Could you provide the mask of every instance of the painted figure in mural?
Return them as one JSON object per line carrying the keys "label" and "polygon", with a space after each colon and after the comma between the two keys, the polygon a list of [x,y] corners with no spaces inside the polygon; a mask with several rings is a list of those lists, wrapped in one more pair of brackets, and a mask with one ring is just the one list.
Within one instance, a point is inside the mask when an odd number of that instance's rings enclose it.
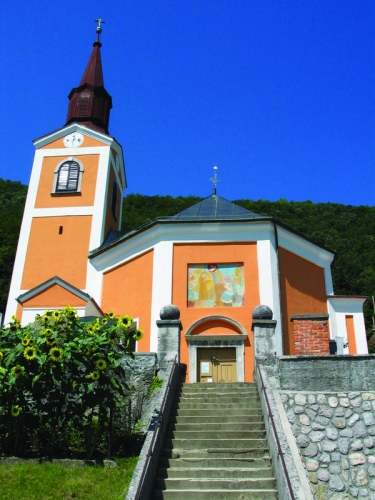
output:
{"label": "painted figure in mural", "polygon": [[214,307],[239,307],[244,305],[245,286],[244,279],[244,271],[243,264],[195,264],[189,265],[188,272],[188,307],[203,307],[207,308]]}
{"label": "painted figure in mural", "polygon": [[228,276],[224,276],[224,278],[223,278],[225,290],[221,296],[221,301],[223,302],[224,306],[232,306],[234,299],[235,292],[231,278]]}
{"label": "painted figure in mural", "polygon": [[208,278],[208,273],[205,271],[200,274],[200,275],[198,279],[199,283],[199,300],[207,300],[208,298],[208,285],[209,287]]}

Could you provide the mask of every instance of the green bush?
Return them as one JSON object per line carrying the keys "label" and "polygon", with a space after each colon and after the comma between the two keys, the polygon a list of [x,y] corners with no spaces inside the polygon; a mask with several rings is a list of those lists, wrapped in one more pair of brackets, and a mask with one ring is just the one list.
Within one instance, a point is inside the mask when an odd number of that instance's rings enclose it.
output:
{"label": "green bush", "polygon": [[133,319],[128,316],[120,316],[117,320],[112,312],[89,323],[81,321],[73,307],[67,307],[62,310],[46,311],[42,316],[37,315],[34,323],[23,328],[14,316],[9,326],[0,332],[0,436],[0,453],[4,455],[21,455],[35,449],[39,455],[50,456],[77,446],[83,448],[88,458],[96,451],[107,447],[110,455],[113,423],[130,392],[124,381],[124,371],[120,359],[125,355],[133,356],[132,351],[135,341],[142,337],[143,331],[132,328]]}

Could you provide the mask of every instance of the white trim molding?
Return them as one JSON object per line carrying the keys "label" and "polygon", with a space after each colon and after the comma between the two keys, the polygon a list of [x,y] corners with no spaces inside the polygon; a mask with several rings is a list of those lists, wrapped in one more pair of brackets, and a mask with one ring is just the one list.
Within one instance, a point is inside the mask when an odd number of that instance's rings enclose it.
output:
{"label": "white trim molding", "polygon": [[[368,297],[350,296],[332,296],[327,297],[327,301],[329,314],[330,336],[333,340],[337,337],[343,338],[344,345],[348,345],[348,338],[346,324],[346,316],[353,316],[357,352],[357,354],[368,354],[368,347],[363,312],[363,305],[367,298]],[[344,347],[344,354],[349,354],[348,347]]]}

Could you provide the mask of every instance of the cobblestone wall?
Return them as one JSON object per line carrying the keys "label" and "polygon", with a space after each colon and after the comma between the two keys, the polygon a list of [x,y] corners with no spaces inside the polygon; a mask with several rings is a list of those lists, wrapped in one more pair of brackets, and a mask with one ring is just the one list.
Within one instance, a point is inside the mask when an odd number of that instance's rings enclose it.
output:
{"label": "cobblestone wall", "polygon": [[338,393],[296,392],[282,391],[280,394],[294,435],[311,484],[316,500],[346,500],[354,498],[364,498],[375,500],[375,392],[346,392]]}

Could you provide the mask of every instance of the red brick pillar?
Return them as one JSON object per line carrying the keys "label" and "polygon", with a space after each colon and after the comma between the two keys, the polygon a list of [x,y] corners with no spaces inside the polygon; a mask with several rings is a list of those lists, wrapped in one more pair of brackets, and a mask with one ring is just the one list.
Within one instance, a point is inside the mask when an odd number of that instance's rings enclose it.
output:
{"label": "red brick pillar", "polygon": [[294,343],[294,355],[330,355],[329,344],[330,335],[329,337],[328,321],[329,315],[325,313],[320,314],[314,314],[292,315],[290,319],[293,323]]}

